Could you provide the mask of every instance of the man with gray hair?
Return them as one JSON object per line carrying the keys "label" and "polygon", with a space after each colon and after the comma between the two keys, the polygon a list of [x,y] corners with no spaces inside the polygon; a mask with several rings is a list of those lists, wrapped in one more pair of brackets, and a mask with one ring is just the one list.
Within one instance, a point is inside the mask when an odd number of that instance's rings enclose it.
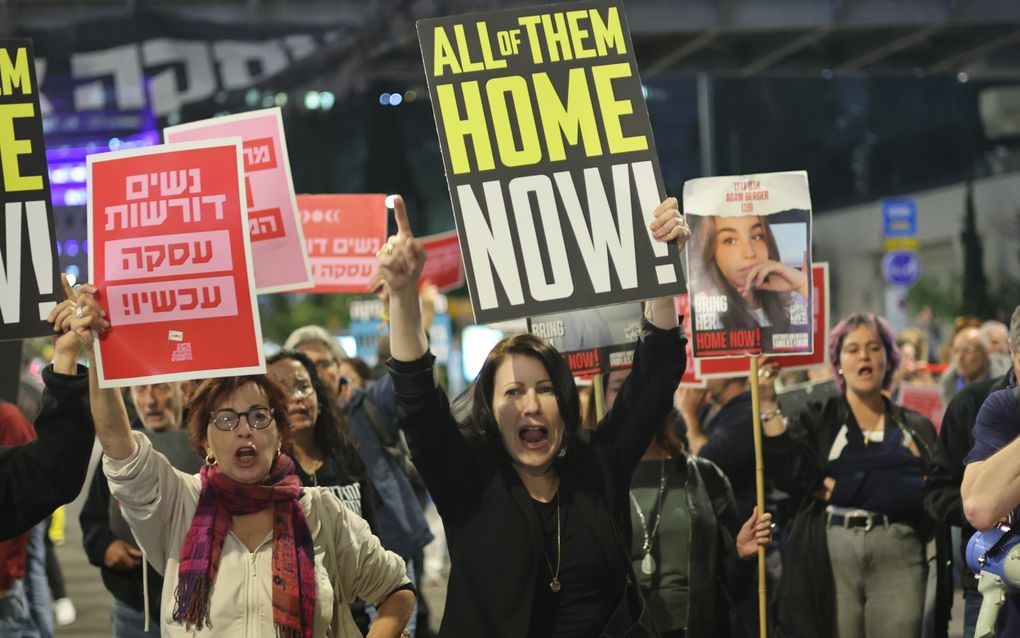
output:
{"label": "man with gray hair", "polygon": [[951,362],[940,378],[942,405],[947,407],[954,396],[967,386],[1001,376],[1007,372],[1010,366],[1010,358],[1002,356],[993,357],[990,343],[985,333],[980,328],[965,328],[955,335],[952,341]]}
{"label": "man with gray hair", "polygon": [[990,393],[1001,389],[1014,387],[1020,370],[1020,305],[1013,312],[1008,336],[1008,344],[1012,365],[1003,375],[965,387],[951,400],[946,409],[929,473],[925,484],[924,501],[926,511],[934,518],[962,528],[961,551],[953,555],[959,560],[963,574],[962,583],[965,603],[964,616],[964,638],[973,638],[982,598],[978,592],[976,580],[967,567],[964,553],[967,543],[975,530],[965,518],[961,490],[964,473],[964,460],[975,443],[974,426],[980,408]]}

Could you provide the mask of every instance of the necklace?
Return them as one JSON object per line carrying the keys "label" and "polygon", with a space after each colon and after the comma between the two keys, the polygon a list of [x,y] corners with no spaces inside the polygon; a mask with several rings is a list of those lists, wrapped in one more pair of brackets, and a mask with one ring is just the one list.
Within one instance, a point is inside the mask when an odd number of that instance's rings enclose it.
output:
{"label": "necklace", "polygon": [[561,561],[561,529],[560,506],[559,494],[557,492],[556,499],[556,513],[557,517],[556,538],[556,567],[554,572],[551,562],[547,553],[543,552],[545,558],[552,578],[549,584],[551,591],[555,593],[559,592],[561,588],[561,584],[558,577],[559,576]]}
{"label": "necklace", "polygon": [[651,555],[651,550],[661,522],[662,514],[662,507],[666,482],[666,468],[667,460],[661,460],[660,483],[656,503],[653,507],[656,515],[652,529],[648,528],[645,517],[632,491],[629,492],[630,498],[641,524],[643,536],[643,544],[642,549],[644,556],[641,562],[641,572],[647,575],[653,574],[657,567],[655,559]]}

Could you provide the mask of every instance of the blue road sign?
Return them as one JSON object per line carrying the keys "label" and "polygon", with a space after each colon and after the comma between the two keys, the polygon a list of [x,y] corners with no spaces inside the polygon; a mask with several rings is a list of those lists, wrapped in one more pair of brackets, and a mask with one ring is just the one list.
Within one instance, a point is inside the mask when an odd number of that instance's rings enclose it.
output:
{"label": "blue road sign", "polygon": [[916,237],[918,227],[916,202],[911,199],[886,199],[882,201],[883,225],[883,237]]}
{"label": "blue road sign", "polygon": [[909,287],[916,283],[921,275],[920,261],[917,253],[905,251],[895,251],[886,254],[883,260],[883,274],[887,281],[892,285]]}

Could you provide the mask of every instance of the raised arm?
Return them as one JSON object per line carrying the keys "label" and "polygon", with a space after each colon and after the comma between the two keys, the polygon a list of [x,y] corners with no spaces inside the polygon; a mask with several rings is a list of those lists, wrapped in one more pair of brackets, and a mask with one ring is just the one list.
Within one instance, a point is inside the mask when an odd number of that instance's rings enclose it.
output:
{"label": "raised arm", "polygon": [[418,294],[418,283],[425,260],[425,252],[421,242],[413,238],[404,202],[400,196],[395,196],[394,208],[398,231],[397,235],[390,237],[378,254],[379,270],[388,287],[390,295],[390,344],[392,357],[398,361],[408,362],[415,361],[424,356],[428,348],[426,336],[422,326]]}
{"label": "raised arm", "polygon": [[90,407],[98,438],[104,453],[113,460],[123,460],[130,456],[135,446],[126,409],[120,392],[114,389],[100,389],[98,383],[98,376],[94,348],[94,334],[108,329],[110,325],[95,298],[98,291],[91,285],[83,285],[78,288],[76,298],[78,309],[71,319],[68,331],[76,334],[83,347],[88,351],[89,361],[89,389]]}

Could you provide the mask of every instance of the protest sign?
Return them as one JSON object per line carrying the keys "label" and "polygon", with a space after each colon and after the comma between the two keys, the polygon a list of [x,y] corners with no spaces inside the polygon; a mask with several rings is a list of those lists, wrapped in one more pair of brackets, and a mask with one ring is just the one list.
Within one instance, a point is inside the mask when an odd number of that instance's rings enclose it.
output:
{"label": "protest sign", "polygon": [[295,196],[280,108],[272,108],[164,128],[164,137],[167,143],[186,142],[237,136],[243,139],[244,181],[256,285],[258,294],[305,289],[313,283]]}
{"label": "protest sign", "polygon": [[912,385],[904,383],[899,386],[899,405],[920,413],[929,419],[935,427],[936,432],[940,432],[944,411],[940,386],[926,386]]}
{"label": "protest sign", "polygon": [[754,175],[701,178],[685,182],[683,206],[693,233],[687,247],[693,322],[693,352],[696,357],[715,356],[742,356],[750,354],[807,354],[813,350],[811,311],[810,270],[811,206],[806,171]]}
{"label": "protest sign", "polygon": [[640,303],[631,303],[528,318],[528,331],[550,342],[566,360],[573,376],[584,376],[608,372],[613,369],[629,368],[633,359],[633,352],[641,331],[642,307]]}
{"label": "protest sign", "polygon": [[368,283],[376,268],[376,254],[386,241],[387,213],[384,194],[355,194],[351,195],[300,195],[297,199],[314,280],[314,288],[301,292],[322,293],[368,293]]}
{"label": "protest sign", "polygon": [[352,300],[348,307],[350,315],[349,331],[355,339],[357,357],[363,360],[370,366],[375,366],[378,362],[377,344],[379,336],[388,332],[388,323],[383,319],[384,309],[382,301],[375,297]]}
{"label": "protest sign", "polygon": [[[692,343],[689,338],[685,346],[686,364],[685,371],[679,383],[679,387],[689,387],[704,388],[706,385],[705,379],[700,376],[699,360],[694,358],[692,350]],[[677,295],[674,299],[678,315],[683,318],[684,335],[691,335],[691,321],[689,299],[688,294],[683,294]]]}
{"label": "protest sign", "polygon": [[459,240],[456,231],[450,231],[420,238],[426,252],[427,258],[421,277],[423,281],[429,281],[438,288],[440,292],[447,292],[461,287],[464,283]]}
{"label": "protest sign", "polygon": [[[773,355],[783,371],[793,371],[807,369],[822,364],[828,364],[830,360],[827,344],[830,319],[829,284],[829,274],[828,263],[817,262],[812,264],[812,284],[813,352],[809,354],[785,355]],[[748,365],[747,359],[729,357],[723,358],[709,358],[697,358],[698,369],[703,379],[722,378],[747,375]]]}
{"label": "protest sign", "polygon": [[0,200],[3,222],[0,226],[0,340],[18,339],[52,334],[52,328],[45,320],[63,296],[56,250],[49,177],[45,149],[38,87],[31,41],[23,39],[0,39]]}
{"label": "protest sign", "polygon": [[89,273],[112,328],[99,340],[96,354],[101,388],[208,377],[264,373],[265,367],[251,259],[251,249],[242,184],[241,139],[234,138],[158,146],[88,156],[89,203],[88,208]]}
{"label": "protest sign", "polygon": [[625,14],[621,2],[581,2],[422,20],[417,25],[475,319],[485,323],[677,294],[685,289],[675,245],[654,241],[647,226],[665,193]]}

